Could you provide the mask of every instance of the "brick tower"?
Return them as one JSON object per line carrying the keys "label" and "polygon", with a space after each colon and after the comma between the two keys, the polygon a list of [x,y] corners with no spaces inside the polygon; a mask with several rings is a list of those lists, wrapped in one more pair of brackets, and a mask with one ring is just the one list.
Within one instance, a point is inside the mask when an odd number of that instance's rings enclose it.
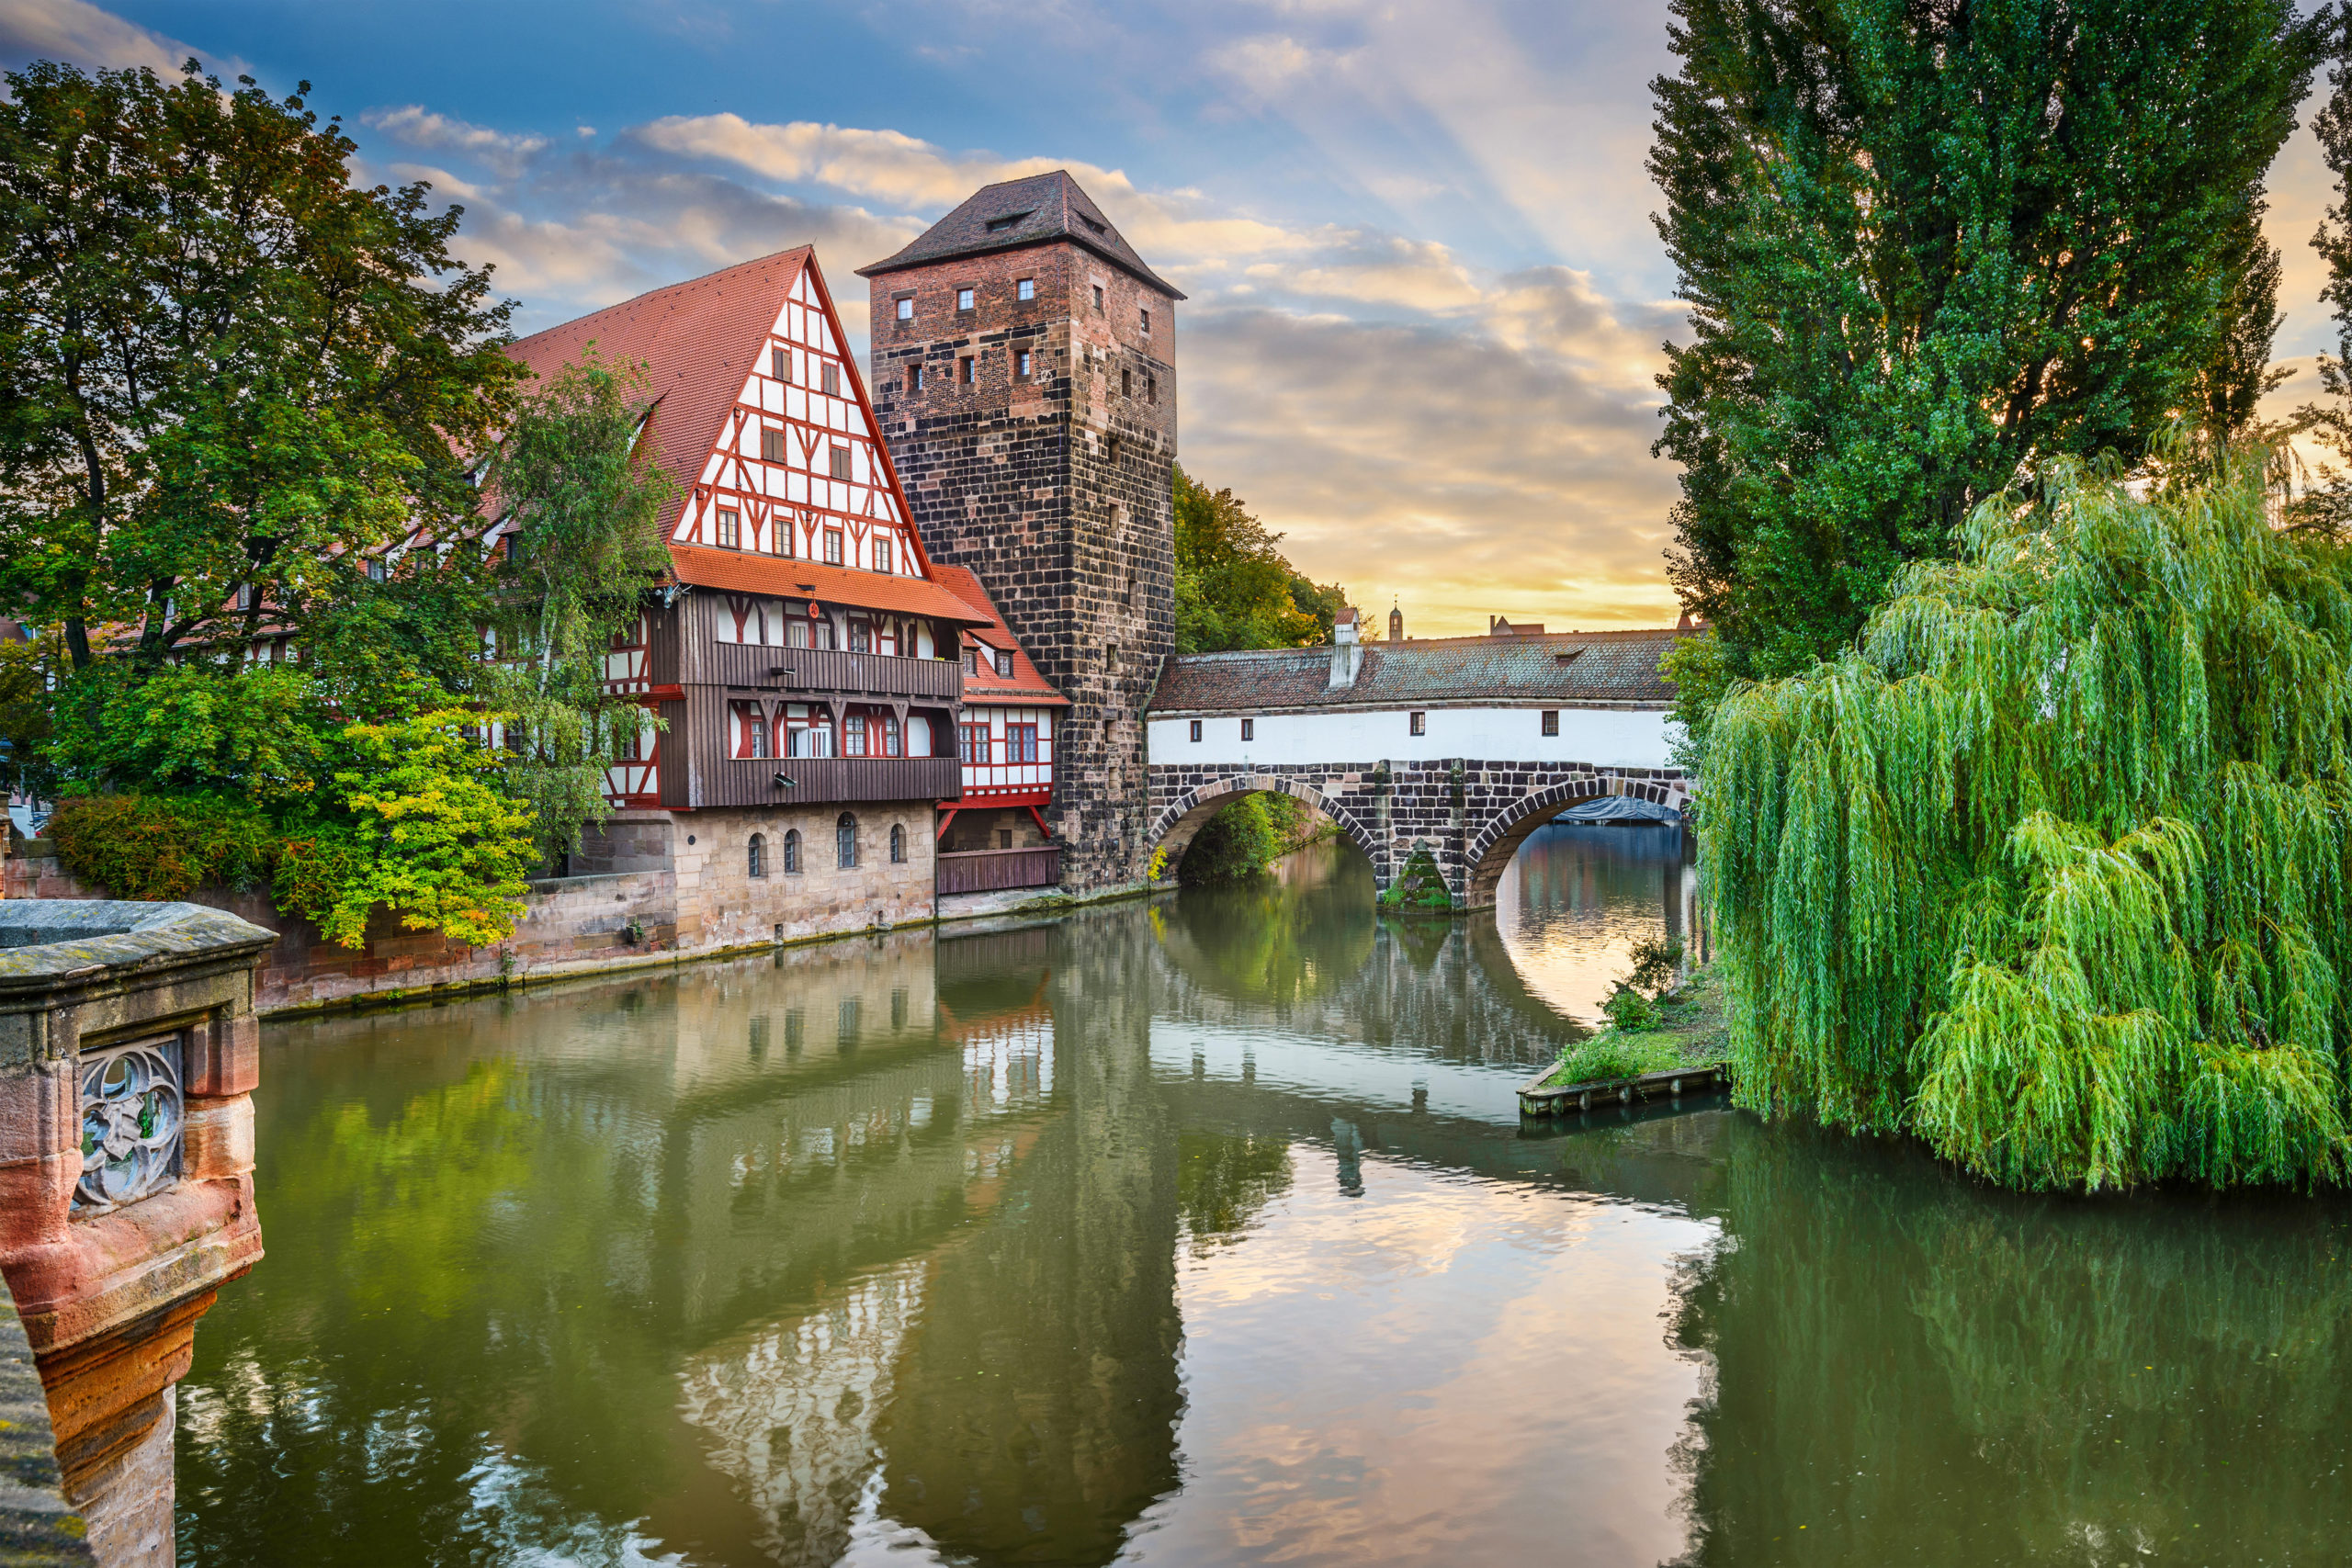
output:
{"label": "brick tower", "polygon": [[1142,708],[1173,641],[1174,303],[1184,297],[1155,275],[1065,171],[985,186],[898,254],[861,269],[872,290],[871,379],[876,412],[930,558],[975,571],[1042,673],[1072,705],[1054,739],[1055,795],[1046,816],[1063,849],[1064,886],[1081,894],[1142,880],[1147,792]]}

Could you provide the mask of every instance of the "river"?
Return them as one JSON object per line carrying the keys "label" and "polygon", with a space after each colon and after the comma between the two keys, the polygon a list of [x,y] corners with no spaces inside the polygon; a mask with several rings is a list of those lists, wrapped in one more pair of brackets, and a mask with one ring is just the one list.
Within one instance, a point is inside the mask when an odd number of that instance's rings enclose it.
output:
{"label": "river", "polygon": [[1907,1147],[1765,1125],[1719,1101],[1522,1126],[1511,1089],[1590,1016],[1632,941],[1692,925],[1690,868],[1669,830],[1545,829],[1521,853],[1492,919],[1380,921],[1362,859],[1324,845],[1257,884],[989,931],[910,932],[424,1009],[277,1024],[265,1029],[257,1178],[268,1258],[205,1319],[178,1402],[181,1561],[222,1568],[680,1563],[2052,1564],[2340,1562],[2352,1538],[2352,1210],[2340,1199],[2018,1199],[1963,1180]]}

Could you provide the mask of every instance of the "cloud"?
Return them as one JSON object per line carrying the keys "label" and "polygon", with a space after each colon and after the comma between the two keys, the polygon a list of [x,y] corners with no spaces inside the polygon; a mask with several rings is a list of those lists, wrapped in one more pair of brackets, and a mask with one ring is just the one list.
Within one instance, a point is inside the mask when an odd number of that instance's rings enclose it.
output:
{"label": "cloud", "polygon": [[87,70],[150,67],[169,79],[175,79],[182,62],[203,52],[170,37],[139,26],[80,0],[0,0],[0,62],[15,67],[40,58],[71,63]]}
{"label": "cloud", "polygon": [[503,174],[511,175],[519,171],[532,157],[552,146],[549,137],[530,133],[508,133],[471,124],[411,105],[390,109],[370,111],[361,117],[363,123],[406,145],[421,149],[456,152],[469,156]]}

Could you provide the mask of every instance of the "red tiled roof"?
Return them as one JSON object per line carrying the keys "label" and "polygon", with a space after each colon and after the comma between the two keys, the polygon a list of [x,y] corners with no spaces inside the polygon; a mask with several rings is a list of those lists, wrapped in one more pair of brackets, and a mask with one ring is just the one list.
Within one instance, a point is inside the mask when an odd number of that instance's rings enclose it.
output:
{"label": "red tiled roof", "polygon": [[[942,581],[865,571],[805,560],[673,543],[671,552],[679,581],[693,585],[767,596],[809,598],[826,603],[922,616],[967,626],[985,622],[990,613],[980,610]],[[933,568],[939,574],[951,569]]]}
{"label": "red tiled roof", "polygon": [[[508,355],[545,378],[582,357],[591,340],[605,361],[645,363],[644,394],[656,401],[646,435],[653,459],[682,487],[695,485],[794,285],[814,251],[804,245],[654,290],[520,340],[507,348]],[[664,521],[664,538],[676,520],[674,510]]]}
{"label": "red tiled roof", "polygon": [[987,660],[979,660],[976,672],[966,676],[964,686],[966,702],[1017,702],[1023,705],[1069,705],[1069,700],[1052,689],[1006,626],[978,578],[967,569],[933,563],[932,570],[940,585],[950,590],[986,617],[986,625],[970,635],[975,642],[1012,649],[1015,668],[1011,677],[999,676]]}

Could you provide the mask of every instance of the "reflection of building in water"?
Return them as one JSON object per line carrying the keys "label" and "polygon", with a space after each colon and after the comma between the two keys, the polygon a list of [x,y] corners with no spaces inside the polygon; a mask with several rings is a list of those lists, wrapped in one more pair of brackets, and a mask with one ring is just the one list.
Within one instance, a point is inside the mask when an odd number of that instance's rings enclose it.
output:
{"label": "reflection of building in water", "polygon": [[777,1564],[813,1568],[836,1562],[847,1545],[861,1493],[876,1464],[873,1423],[891,1394],[893,1364],[922,1303],[923,1264],[911,1260],[848,1282],[818,1311],[714,1346],[690,1366],[683,1379],[682,1414],[711,1438],[711,1462],[736,1482],[767,1529],[758,1543]]}
{"label": "reflection of building in water", "polygon": [[[1174,1127],[1149,1071],[1148,1028],[1153,995],[1148,934],[1134,921],[1072,920],[1060,927],[1050,1000],[1052,1115],[985,1222],[940,1251],[879,1436],[887,1452],[882,1511],[922,1529],[952,1557],[984,1562],[1034,1561],[1042,1543],[1052,1543],[1053,1562],[1108,1562],[1146,1506],[1177,1483],[1173,1431],[1182,1405],[1176,1360],[1182,1332],[1175,1303],[1176,1172]],[[1007,1029],[1004,1059],[1018,1064],[1027,1035]],[[943,991],[959,946],[942,943]]]}

